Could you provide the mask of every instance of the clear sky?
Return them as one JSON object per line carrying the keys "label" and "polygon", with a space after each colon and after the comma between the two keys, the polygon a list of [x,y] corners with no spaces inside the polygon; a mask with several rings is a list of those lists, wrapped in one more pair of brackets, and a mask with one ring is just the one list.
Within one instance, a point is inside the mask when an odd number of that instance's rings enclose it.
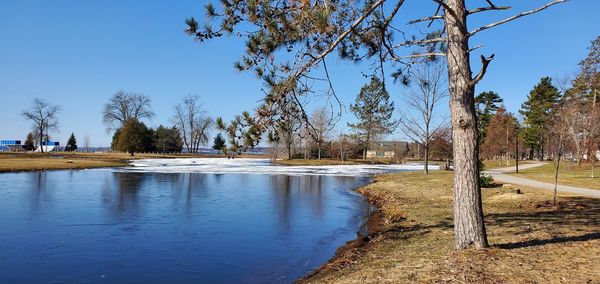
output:
{"label": "clear sky", "polygon": [[[147,123],[151,126],[170,123],[174,105],[187,94],[201,95],[209,115],[230,118],[241,111],[254,109],[261,97],[261,83],[250,73],[237,73],[233,67],[233,62],[244,51],[244,43],[236,39],[225,38],[199,45],[184,33],[184,19],[190,16],[202,19],[204,1],[180,0],[175,1],[91,0],[87,1],[69,0],[42,1],[20,0],[2,0],[0,6],[0,139],[24,139],[31,126],[20,114],[36,96],[61,106],[60,131],[52,136],[63,144],[72,131],[82,144],[84,135],[89,135],[92,146],[106,146],[110,144],[110,136],[105,131],[101,116],[102,106],[116,90],[144,93],[149,96],[156,116]],[[516,112],[532,87],[543,76],[557,77],[575,72],[579,61],[586,56],[589,42],[600,34],[600,0],[573,0],[535,15],[523,18],[495,29],[482,32],[471,40],[471,45],[486,44],[472,55],[496,53],[486,77],[478,86],[477,91],[494,90],[502,96],[509,111]],[[366,80],[360,74],[366,67],[333,60],[330,67],[336,89],[345,105],[349,104]],[[491,22],[544,4],[548,0],[495,0],[496,5],[512,5],[514,10],[506,12],[491,12],[474,18],[470,23],[471,27]],[[428,15],[435,7],[427,0],[408,0],[399,20],[405,22],[411,19]],[[390,95],[401,105],[402,87],[390,87]],[[341,129],[352,117],[347,113],[340,124]],[[479,60],[473,60],[474,73],[479,69]],[[485,1],[466,1],[474,7]],[[440,107],[447,114],[447,104]]]}

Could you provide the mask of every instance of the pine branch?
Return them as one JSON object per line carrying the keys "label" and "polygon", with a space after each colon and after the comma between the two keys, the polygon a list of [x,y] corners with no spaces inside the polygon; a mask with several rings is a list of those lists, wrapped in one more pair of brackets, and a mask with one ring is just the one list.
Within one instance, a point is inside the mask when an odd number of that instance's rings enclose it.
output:
{"label": "pine branch", "polygon": [[404,46],[415,45],[426,44],[430,43],[443,42],[447,40],[447,38],[443,37],[437,37],[439,38],[426,39],[416,40],[406,41],[397,45],[396,45],[392,48],[396,48]]}
{"label": "pine branch", "polygon": [[385,2],[385,0],[379,0],[376,2],[364,12],[362,16],[355,20],[353,24],[345,31],[333,42],[329,45],[327,49],[317,56],[312,58],[308,63],[304,65],[298,70],[294,74],[290,79],[290,81],[294,81],[296,79],[300,76],[311,67],[330,53],[350,34],[355,30],[357,26],[361,24],[374,10]]}
{"label": "pine branch", "polygon": [[412,58],[429,57],[439,56],[440,57],[445,57],[447,53],[431,52],[429,53],[421,53],[403,56],[395,57],[394,59],[396,60]]}

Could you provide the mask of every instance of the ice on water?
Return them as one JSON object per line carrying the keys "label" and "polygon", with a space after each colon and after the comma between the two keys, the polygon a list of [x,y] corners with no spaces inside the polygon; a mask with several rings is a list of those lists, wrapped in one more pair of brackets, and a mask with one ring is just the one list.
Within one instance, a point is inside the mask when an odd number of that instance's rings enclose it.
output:
{"label": "ice on water", "polygon": [[[235,159],[215,158],[181,158],[177,159],[155,159],[137,160],[131,161],[130,166],[119,169],[119,171],[132,172],[186,173],[197,173],[220,174],[228,173],[247,174],[274,174],[297,175],[325,175],[348,176],[366,176],[379,173],[423,170],[424,166],[419,164],[377,165],[339,165],[317,166],[283,166],[272,164],[269,159],[255,159],[239,158]],[[432,170],[440,169],[435,164],[428,167]]]}

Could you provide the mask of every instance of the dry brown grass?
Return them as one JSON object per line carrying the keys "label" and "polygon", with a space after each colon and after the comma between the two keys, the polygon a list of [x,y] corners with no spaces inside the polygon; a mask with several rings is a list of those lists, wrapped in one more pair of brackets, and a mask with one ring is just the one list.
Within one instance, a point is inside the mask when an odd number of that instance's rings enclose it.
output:
{"label": "dry brown grass", "polygon": [[[129,160],[155,158],[172,158],[193,157],[197,158],[204,157],[226,157],[223,155],[203,155],[181,154],[136,154],[132,156],[126,153],[80,153],[62,152],[40,153],[0,153],[0,172],[30,171],[35,170],[79,169],[88,168],[115,167],[126,166]],[[260,157],[255,155],[251,156],[241,156],[244,157]]]}
{"label": "dry brown grass", "polygon": [[[561,168],[559,172],[558,184],[595,189],[600,189],[600,168],[597,164],[595,171],[595,177],[591,178],[591,164],[587,163],[583,163],[580,165],[570,162],[561,162]],[[548,162],[548,164],[540,167],[525,170],[521,170],[519,174],[512,174],[517,176],[531,179],[550,183],[554,183],[554,178],[555,172],[553,162]]]}
{"label": "dry brown grass", "polygon": [[446,172],[435,172],[426,177],[419,173],[405,173],[378,176],[373,183],[359,190],[380,206],[384,219],[380,232],[372,235],[366,246],[346,250],[322,270],[304,281],[308,283],[468,283],[600,283],[600,200],[561,195],[559,208],[553,208],[549,202],[551,197],[548,193],[532,189],[520,188],[523,194],[518,194],[512,189],[500,188],[483,190],[487,229],[491,248],[483,250],[467,250],[458,252],[453,250],[451,173]]}

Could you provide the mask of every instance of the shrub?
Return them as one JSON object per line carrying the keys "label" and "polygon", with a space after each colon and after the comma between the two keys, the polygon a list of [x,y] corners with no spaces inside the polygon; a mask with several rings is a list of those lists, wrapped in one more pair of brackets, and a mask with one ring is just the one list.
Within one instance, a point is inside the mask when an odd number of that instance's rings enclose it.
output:
{"label": "shrub", "polygon": [[479,178],[480,187],[483,188],[490,188],[495,186],[494,180],[492,176],[491,175],[487,175],[482,173]]}

